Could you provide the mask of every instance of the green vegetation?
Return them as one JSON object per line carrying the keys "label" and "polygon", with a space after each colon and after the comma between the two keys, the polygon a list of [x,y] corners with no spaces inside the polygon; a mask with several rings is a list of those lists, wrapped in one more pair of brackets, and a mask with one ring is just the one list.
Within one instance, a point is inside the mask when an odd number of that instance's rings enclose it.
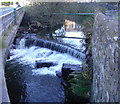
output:
{"label": "green vegetation", "polygon": [[85,22],[86,20],[89,16],[84,16],[68,15],[55,15],[51,13],[94,13],[94,7],[89,4],[74,3],[64,2],[65,3],[61,2],[53,2],[55,3],[49,2],[44,2],[46,3],[41,3],[38,5],[31,6],[25,7],[24,8],[25,11],[27,16],[28,16],[29,20],[29,24],[33,21],[38,21],[42,26],[46,26],[53,27],[53,25],[55,26],[60,24],[64,24],[64,20],[67,19],[73,21],[75,21],[77,23],[82,24],[84,20]]}
{"label": "green vegetation", "polygon": [[8,6],[11,4],[13,5],[13,2],[1,2],[1,5]]}
{"label": "green vegetation", "polygon": [[[82,73],[72,73],[68,76],[67,81],[68,85],[69,85],[66,89],[66,93],[68,100],[68,101],[77,103],[78,102],[88,102],[90,97],[91,82],[90,79],[85,79]],[[75,101],[76,100],[78,101]]]}

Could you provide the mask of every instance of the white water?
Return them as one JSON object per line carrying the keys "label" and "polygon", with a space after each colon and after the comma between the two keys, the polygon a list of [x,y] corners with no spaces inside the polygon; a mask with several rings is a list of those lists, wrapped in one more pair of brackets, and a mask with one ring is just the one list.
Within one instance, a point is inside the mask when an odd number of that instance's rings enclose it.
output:
{"label": "white water", "polygon": [[[11,49],[10,53],[12,54],[12,55],[9,60],[10,60],[14,59],[20,63],[24,64],[28,64],[29,65],[33,68],[32,73],[33,71],[33,75],[44,74],[42,75],[48,74],[52,75],[56,75],[56,71],[61,71],[62,65],[63,63],[76,64],[80,64],[81,66],[81,61],[69,55],[64,53],[65,54],[62,54],[58,52],[50,50],[51,49],[36,47],[38,46],[33,46],[29,48],[25,48],[25,40],[23,39],[22,38],[17,49]],[[48,67],[39,68],[35,68],[35,61],[37,60],[52,61],[58,63],[58,65],[47,68]]]}
{"label": "white water", "polygon": [[[81,31],[73,30],[75,31],[65,31],[65,27],[63,25],[61,28],[56,30],[55,32],[56,33],[52,35],[54,36],[58,36],[62,34],[63,35],[67,37],[72,37],[85,38],[85,36],[83,32]],[[68,38],[70,39],[66,38],[61,39],[64,41],[62,42],[69,44],[73,47],[77,49],[83,50],[84,52],[85,48],[86,47],[82,46],[84,42],[85,45],[85,41],[82,39]]]}
{"label": "white water", "polygon": [[[84,41],[81,39],[72,39],[68,38],[70,39],[64,38],[63,39],[64,43],[68,43],[72,45],[74,47],[78,49],[82,49],[86,47],[82,47],[82,45]],[[67,37],[73,37],[84,38],[84,36],[83,32],[73,31],[74,32],[70,31],[72,32],[66,32],[65,35]],[[81,43],[81,41],[82,41],[82,42]]]}

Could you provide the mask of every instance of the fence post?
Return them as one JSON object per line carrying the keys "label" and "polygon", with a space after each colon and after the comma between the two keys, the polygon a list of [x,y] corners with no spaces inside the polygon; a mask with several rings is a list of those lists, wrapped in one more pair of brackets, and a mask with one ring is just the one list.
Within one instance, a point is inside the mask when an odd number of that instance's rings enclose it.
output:
{"label": "fence post", "polygon": [[16,26],[16,8],[14,8],[14,23]]}

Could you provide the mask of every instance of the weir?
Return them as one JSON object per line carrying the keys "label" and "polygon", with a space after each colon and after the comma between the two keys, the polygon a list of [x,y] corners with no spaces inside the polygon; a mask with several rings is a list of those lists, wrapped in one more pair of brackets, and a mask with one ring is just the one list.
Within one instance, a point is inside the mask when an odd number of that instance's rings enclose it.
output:
{"label": "weir", "polygon": [[67,46],[54,42],[42,39],[35,38],[31,37],[33,38],[29,38],[25,39],[25,46],[28,46],[29,47],[33,45],[42,47],[51,49],[57,51],[61,53],[66,53],[81,60],[82,60],[86,57],[85,56],[80,50],[76,50],[68,46]]}

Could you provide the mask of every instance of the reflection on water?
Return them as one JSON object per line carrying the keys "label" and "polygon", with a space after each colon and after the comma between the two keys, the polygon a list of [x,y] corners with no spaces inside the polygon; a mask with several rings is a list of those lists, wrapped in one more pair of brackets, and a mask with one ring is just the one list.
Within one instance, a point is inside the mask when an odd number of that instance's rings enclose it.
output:
{"label": "reflection on water", "polygon": [[[6,71],[6,80],[7,82],[9,95],[12,103],[17,104],[20,102],[28,102],[28,104],[31,102],[59,102],[63,103],[64,101],[64,91],[61,85],[60,80],[60,79],[55,76],[47,75],[32,75],[32,69],[30,66],[21,64],[18,62],[12,60],[7,62]],[[13,63],[15,64],[12,64]]]}

